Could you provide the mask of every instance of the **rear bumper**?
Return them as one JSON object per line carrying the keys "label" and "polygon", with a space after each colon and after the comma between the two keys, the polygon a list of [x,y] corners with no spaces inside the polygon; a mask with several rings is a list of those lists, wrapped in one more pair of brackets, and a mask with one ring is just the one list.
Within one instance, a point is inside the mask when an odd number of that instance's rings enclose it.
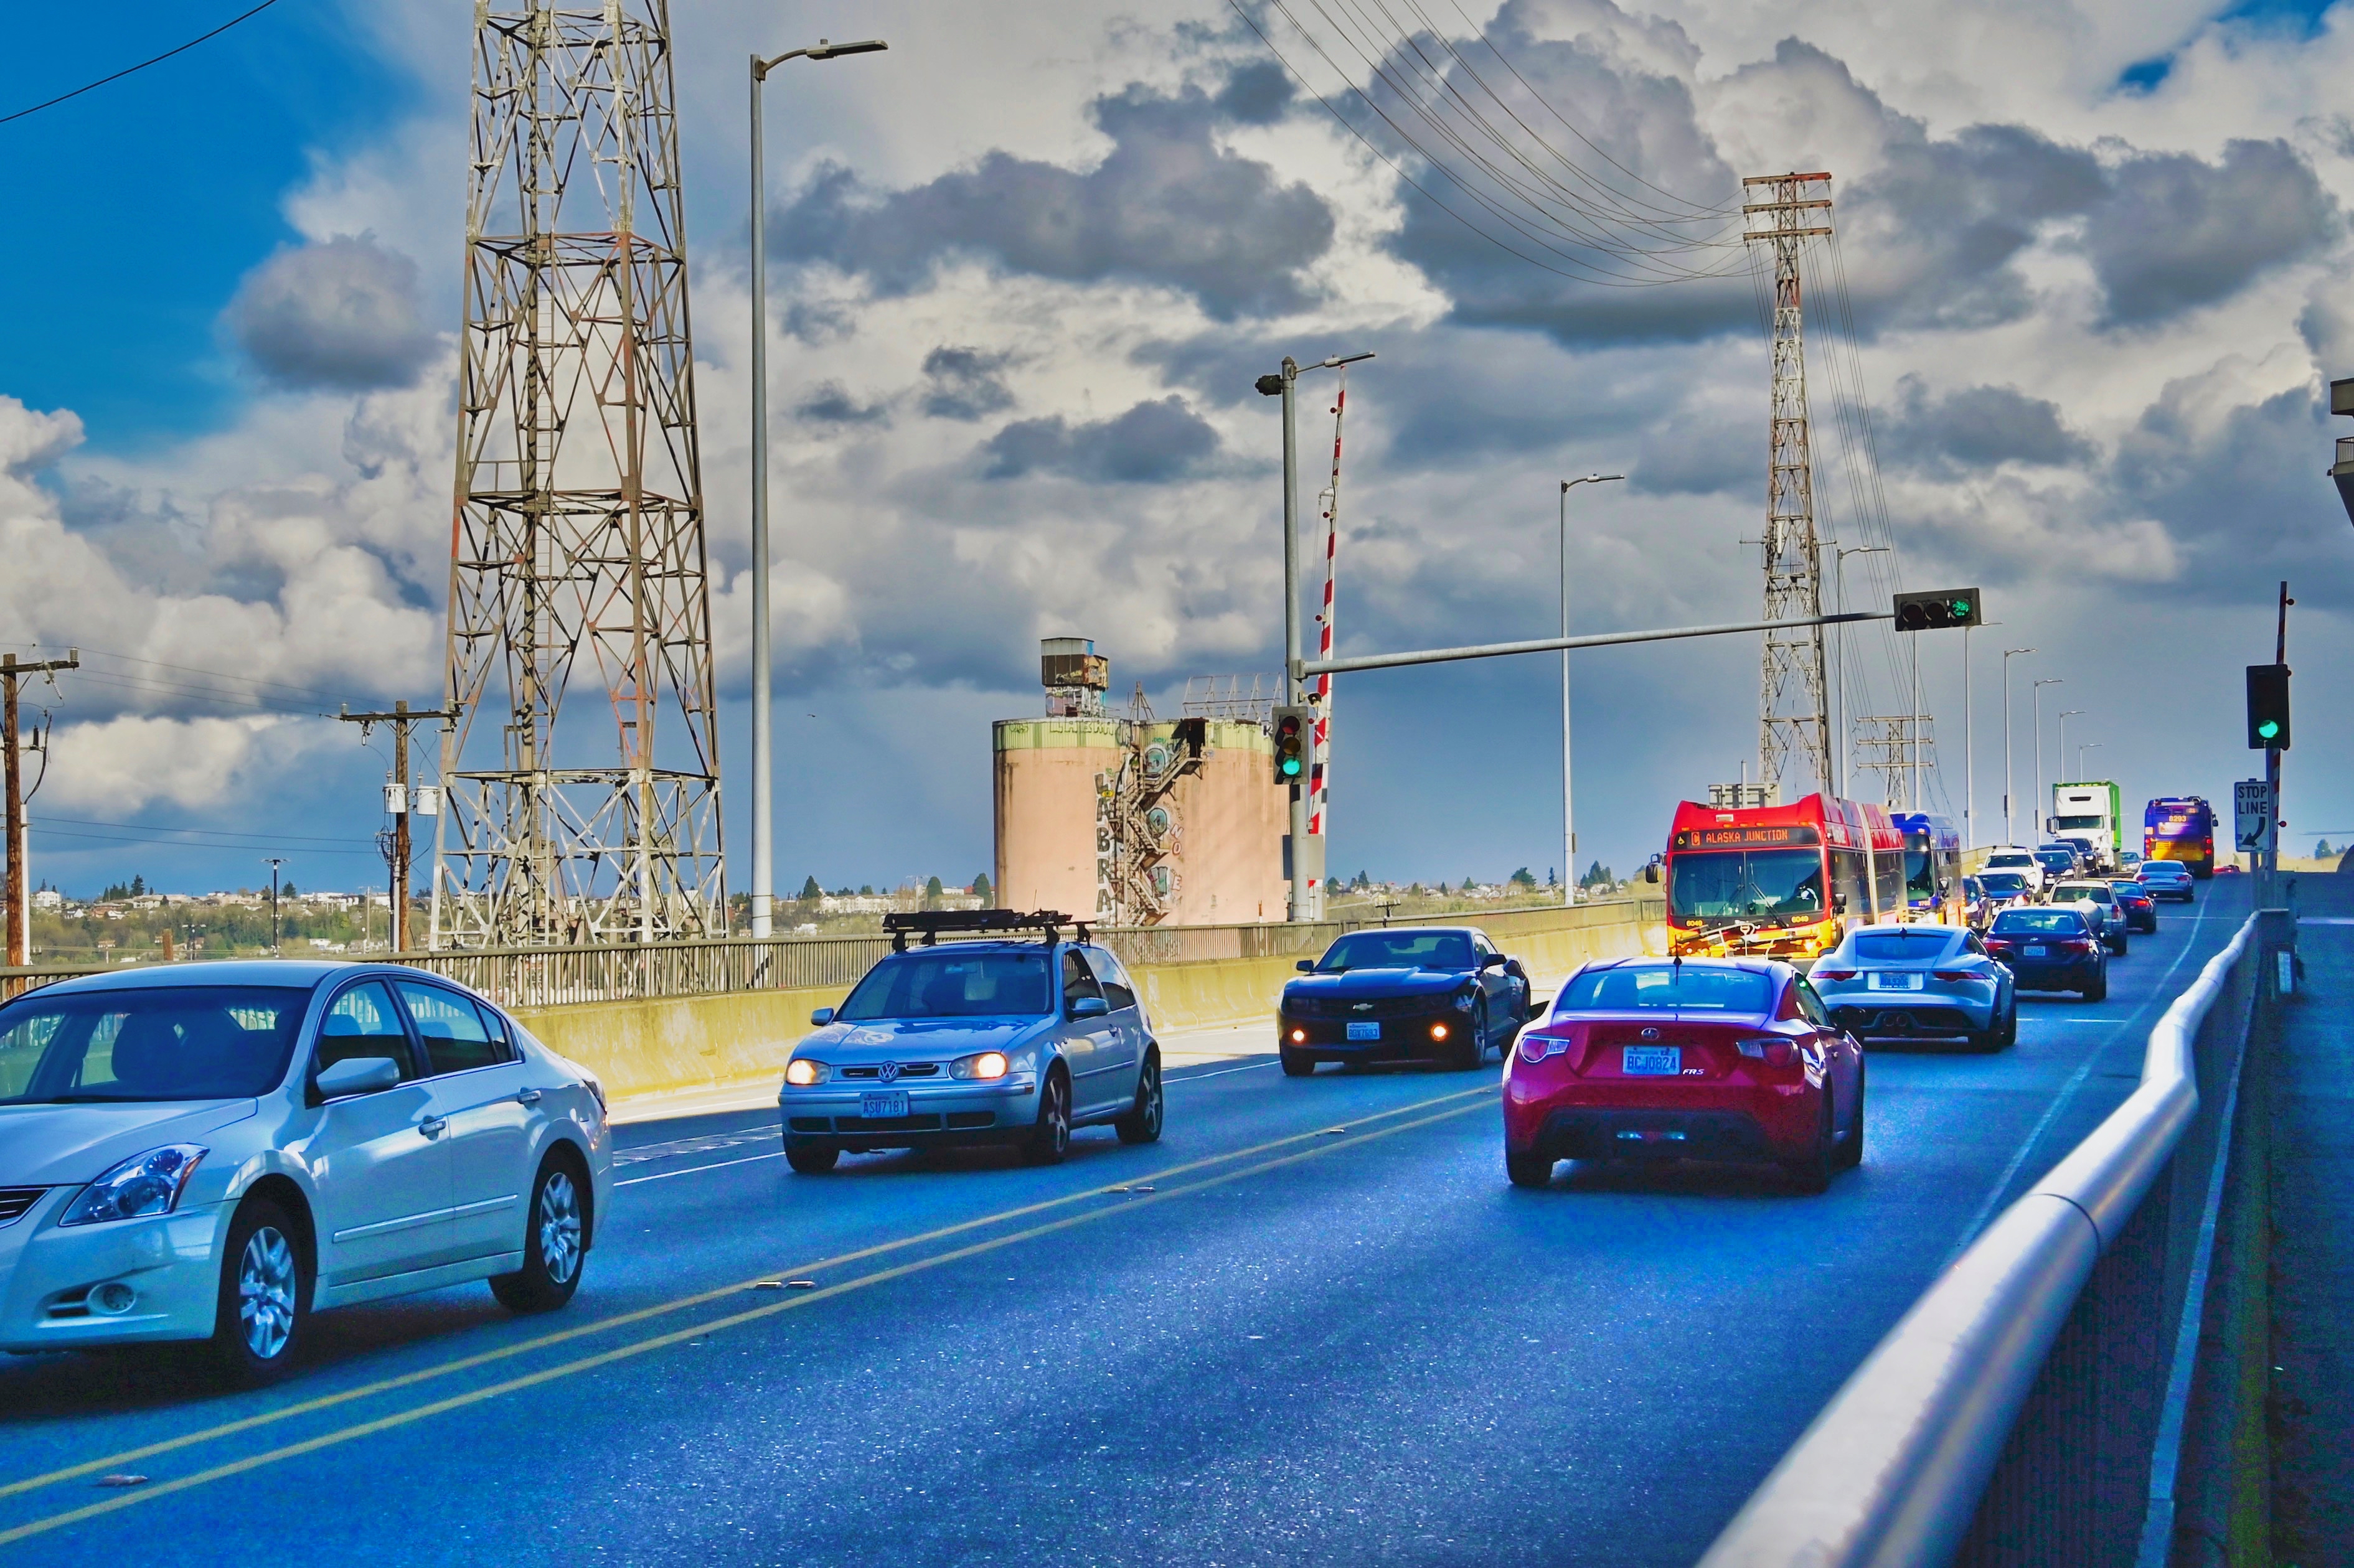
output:
{"label": "rear bumper", "polygon": [[1920,1002],[1850,1004],[1826,997],[1835,1022],[1858,1037],[1938,1037],[1986,1032],[1995,1027],[1996,1009],[1993,996],[1974,1003],[1957,997],[1926,997]]}
{"label": "rear bumper", "polygon": [[2015,987],[2020,991],[2081,991],[2097,982],[2104,971],[2099,960],[2088,959],[2068,963],[2041,962],[2031,960],[2007,961],[2013,973]]}
{"label": "rear bumper", "polygon": [[1504,1103],[1507,1150],[1558,1159],[1591,1159],[1631,1157],[1761,1160],[1799,1159],[1812,1150],[1819,1125],[1821,1088],[1811,1083],[1784,1086],[1679,1084],[1664,1095],[1659,1084],[1587,1081],[1540,1100]]}

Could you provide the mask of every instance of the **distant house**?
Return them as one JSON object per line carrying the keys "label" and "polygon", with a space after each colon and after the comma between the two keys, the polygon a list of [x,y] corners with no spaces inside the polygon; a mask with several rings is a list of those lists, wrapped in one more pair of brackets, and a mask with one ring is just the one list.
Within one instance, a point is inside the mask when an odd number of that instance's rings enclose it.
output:
{"label": "distant house", "polygon": [[56,911],[62,909],[64,901],[62,894],[53,889],[42,889],[35,892],[31,899],[32,907],[37,910]]}

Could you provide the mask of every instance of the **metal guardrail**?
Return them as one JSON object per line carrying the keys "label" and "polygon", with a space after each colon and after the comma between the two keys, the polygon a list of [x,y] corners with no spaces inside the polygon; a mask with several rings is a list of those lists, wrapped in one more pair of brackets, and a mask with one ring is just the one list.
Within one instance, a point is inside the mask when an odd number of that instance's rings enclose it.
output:
{"label": "metal guardrail", "polygon": [[[684,996],[769,989],[822,989],[851,986],[890,949],[890,938],[881,936],[748,938],[662,944],[455,950],[405,953],[397,961],[455,979],[506,1005],[526,1007]],[[1094,928],[1096,938],[1130,965],[1311,956],[1348,931],[1385,923],[1374,918],[1298,923]],[[1426,923],[1478,925],[1503,942],[1516,933],[1588,925],[1662,923],[1665,905],[1657,899],[1625,899],[1574,906],[1437,916]],[[0,1001],[43,984],[83,975],[117,972],[122,966],[83,966],[43,970],[0,969]]]}
{"label": "metal guardrail", "polygon": [[2168,1010],[2148,1038],[2140,1086],[2083,1142],[1995,1221],[1913,1307],[1855,1372],[1711,1547],[1700,1568],[1915,1568],[1954,1563],[2131,1563],[2156,1503],[2152,1460],[2167,1430],[2179,1442],[2176,1339],[2202,1248],[2201,1224],[2238,1068],[2265,993],[2264,959],[2290,927],[2286,911],[2258,911]]}

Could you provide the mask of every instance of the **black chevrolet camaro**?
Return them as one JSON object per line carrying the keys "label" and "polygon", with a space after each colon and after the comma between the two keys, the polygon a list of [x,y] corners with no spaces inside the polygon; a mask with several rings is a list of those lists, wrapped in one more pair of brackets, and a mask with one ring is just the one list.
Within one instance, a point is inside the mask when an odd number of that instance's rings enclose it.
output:
{"label": "black chevrolet camaro", "polygon": [[1481,1065],[1490,1045],[1507,1050],[1532,1010],[1531,981],[1520,963],[1502,953],[1484,933],[1473,927],[1402,927],[1354,931],[1337,939],[1320,959],[1299,961],[1302,977],[1285,986],[1278,1014],[1278,1048],[1286,1075],[1307,1075],[1322,1061],[1358,1062],[1433,1058],[1466,1070]]}

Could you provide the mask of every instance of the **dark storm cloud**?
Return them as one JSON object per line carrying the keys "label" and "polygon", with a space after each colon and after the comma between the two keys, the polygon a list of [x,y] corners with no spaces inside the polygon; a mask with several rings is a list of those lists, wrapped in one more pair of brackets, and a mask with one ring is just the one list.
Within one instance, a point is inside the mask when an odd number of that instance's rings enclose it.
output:
{"label": "dark storm cloud", "polygon": [[1932,397],[1917,376],[1899,381],[1892,414],[1876,442],[1881,460],[1890,468],[1921,470],[1951,474],[2009,462],[2071,467],[2090,462],[2098,452],[2093,442],[2068,426],[2058,405],[2008,387],[1973,386]]}
{"label": "dark storm cloud", "polygon": [[1175,397],[1140,403],[1112,419],[1072,424],[1060,416],[1011,423],[984,444],[986,478],[1005,479],[1043,471],[1097,482],[1160,482],[1182,477],[1217,450],[1216,431]]}
{"label": "dark storm cloud", "polygon": [[436,352],[436,340],[423,324],[417,264],[407,256],[381,248],[371,235],[346,236],[279,253],[247,275],[224,315],[224,323],[240,347],[269,378],[284,386],[355,390],[406,385]]}
{"label": "dark storm cloud", "polygon": [[999,152],[922,185],[875,197],[846,169],[828,165],[775,222],[775,246],[788,259],[827,261],[866,275],[889,291],[921,288],[936,261],[960,254],[979,256],[1011,270],[1081,282],[1123,280],[1180,287],[1219,319],[1295,308],[1308,298],[1298,270],[1330,248],[1335,223],[1324,202],[1302,184],[1283,185],[1268,164],[1219,150],[1212,136],[1220,124],[1270,112],[1271,96],[1262,79],[1236,77],[1217,101],[1194,87],[1166,96],[1140,86],[1094,101],[1092,118],[1115,144],[1102,163],[1083,173]]}
{"label": "dark storm cloud", "polygon": [[2106,292],[2110,322],[2131,324],[2148,323],[2225,298],[2273,267],[2315,252],[2344,228],[2338,208],[2305,160],[2282,141],[2233,140],[2218,165],[2182,154],[2138,155],[2121,164],[2113,175],[2113,196],[2091,212],[2084,244]]}
{"label": "dark storm cloud", "polygon": [[985,352],[976,348],[942,345],[928,354],[922,366],[926,388],[919,404],[926,415],[970,422],[1013,407],[1015,398],[1000,374],[1012,361],[1011,354]]}
{"label": "dark storm cloud", "polygon": [[820,385],[810,397],[792,410],[796,418],[815,423],[835,425],[875,425],[889,423],[889,409],[884,403],[860,404],[839,381],[829,381]]}

